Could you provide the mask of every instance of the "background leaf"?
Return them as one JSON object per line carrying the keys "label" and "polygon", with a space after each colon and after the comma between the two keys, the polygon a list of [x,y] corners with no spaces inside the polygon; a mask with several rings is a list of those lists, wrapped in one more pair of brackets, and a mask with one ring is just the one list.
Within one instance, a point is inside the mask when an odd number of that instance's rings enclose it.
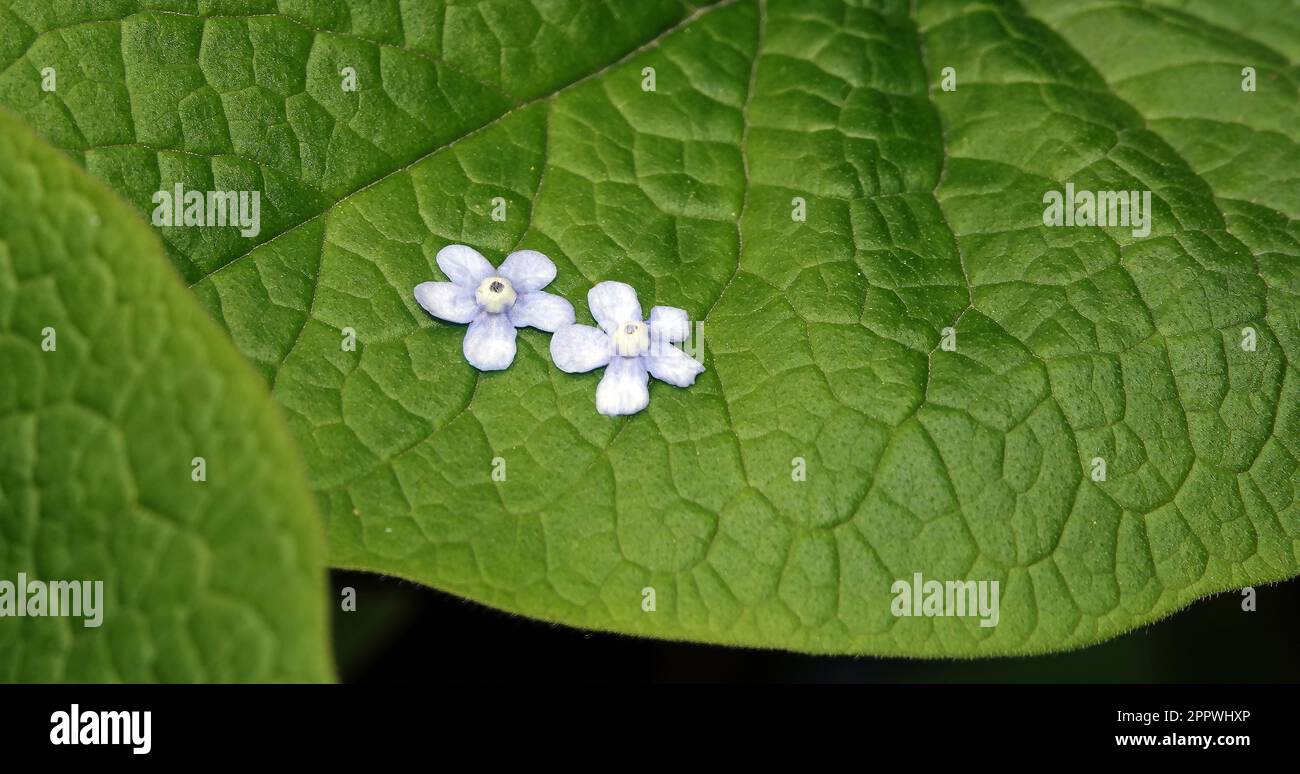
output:
{"label": "background leaf", "polygon": [[[303,470],[264,386],[175,278],[153,234],[134,212],[12,118],[0,113],[0,363],[0,580],[103,581],[102,624],[88,629],[78,617],[5,617],[0,625],[0,681],[15,681],[314,681],[332,678],[326,631],[323,540]],[[193,458],[205,458],[206,481],[192,481]],[[46,328],[53,328],[53,351],[42,349]]]}
{"label": "background leaf", "polygon": [[[736,0],[697,10],[675,4],[340,3],[302,11],[297,4],[81,11],[10,6],[0,97],[142,207],[166,184],[267,191],[273,221],[252,250],[230,230],[166,233],[174,259],[286,408],[328,523],[332,563],[412,578],[504,609],[571,624],[666,637],[811,650],[921,655],[983,655],[1063,649],[1114,635],[1218,590],[1295,575],[1300,519],[1296,506],[1297,206],[1295,7],[1254,1],[1229,17],[1212,5]],[[708,370],[689,391],[654,384],[647,412],[614,422],[593,412],[596,375],[568,376],[550,366],[546,335],[525,331],[510,371],[479,375],[459,355],[463,328],[431,321],[410,298],[415,283],[439,277],[432,256],[451,242],[471,243],[496,259],[520,245],[548,253],[561,269],[554,285],[586,320],[585,290],[602,279],[630,282],[648,305],[680,305],[704,323]],[[931,579],[999,579],[1001,623],[891,616],[891,583],[919,571]],[[1153,191],[1154,230],[1140,240],[1124,229],[1042,227],[1043,192],[1077,188]],[[39,94],[35,72],[65,49],[100,54],[66,92]],[[355,94],[338,88],[341,66],[368,67]],[[1258,92],[1240,90],[1243,65],[1259,68]],[[1256,353],[1237,346],[1244,326],[1259,331]],[[1249,18],[1284,19],[1257,40]],[[956,68],[957,91],[938,89],[941,68]],[[1107,459],[1107,481],[1088,477],[1093,457]],[[491,481],[492,458],[507,460],[507,482]],[[807,200],[807,223],[790,219],[793,198]],[[657,612],[641,610],[643,588],[657,589]],[[489,217],[495,196],[509,203],[504,223]],[[339,347],[343,328],[358,332],[357,352]],[[938,348],[948,326],[957,329],[957,352]],[[643,67],[655,67],[657,91],[642,91]],[[794,459],[807,462],[808,481],[791,480]]]}

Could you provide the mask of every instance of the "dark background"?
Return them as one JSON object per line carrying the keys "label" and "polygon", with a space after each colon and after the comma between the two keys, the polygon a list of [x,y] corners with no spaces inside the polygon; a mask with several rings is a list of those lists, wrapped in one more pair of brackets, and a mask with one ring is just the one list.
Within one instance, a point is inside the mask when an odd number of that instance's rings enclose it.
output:
{"label": "dark background", "polygon": [[[652,640],[575,630],[516,617],[410,582],[363,573],[333,571],[335,655],[341,680],[356,683],[616,681],[623,682],[1201,682],[1300,683],[1300,581],[1256,588],[1256,611],[1243,613],[1239,590],[1202,600],[1149,627],[1082,650],[1034,657],[972,661],[917,661],[863,657],[816,656]],[[341,588],[351,586],[357,591],[355,612],[340,612]]]}

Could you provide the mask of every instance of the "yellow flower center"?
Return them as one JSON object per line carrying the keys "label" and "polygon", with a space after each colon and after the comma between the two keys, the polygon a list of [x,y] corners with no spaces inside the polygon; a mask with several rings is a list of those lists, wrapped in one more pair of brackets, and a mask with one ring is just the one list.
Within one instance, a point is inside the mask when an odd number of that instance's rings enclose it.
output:
{"label": "yellow flower center", "polygon": [[644,354],[649,348],[649,331],[647,326],[641,322],[629,321],[619,325],[612,335],[612,339],[615,352],[619,355],[628,357]]}
{"label": "yellow flower center", "polygon": [[493,314],[499,313],[513,306],[517,298],[517,294],[508,280],[499,276],[492,276],[483,280],[477,289],[475,294],[477,303],[486,311]]}

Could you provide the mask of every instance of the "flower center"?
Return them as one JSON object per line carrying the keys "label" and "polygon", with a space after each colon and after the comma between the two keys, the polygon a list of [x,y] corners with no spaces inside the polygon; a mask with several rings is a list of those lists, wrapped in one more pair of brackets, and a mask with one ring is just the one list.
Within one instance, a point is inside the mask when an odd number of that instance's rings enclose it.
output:
{"label": "flower center", "polygon": [[612,335],[612,339],[615,351],[618,355],[628,357],[644,354],[649,348],[649,327],[640,322],[628,321],[619,325]]}
{"label": "flower center", "polygon": [[492,276],[483,280],[477,289],[475,295],[477,303],[486,311],[493,314],[499,313],[513,306],[517,298],[517,294],[507,279],[497,276]]}

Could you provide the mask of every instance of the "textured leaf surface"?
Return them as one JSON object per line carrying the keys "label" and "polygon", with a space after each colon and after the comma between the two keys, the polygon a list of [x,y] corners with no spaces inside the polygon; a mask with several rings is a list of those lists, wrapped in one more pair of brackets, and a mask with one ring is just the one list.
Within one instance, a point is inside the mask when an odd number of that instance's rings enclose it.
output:
{"label": "textured leaf surface", "polygon": [[[231,230],[166,233],[173,258],[286,408],[328,523],[333,563],[409,577],[504,609],[576,625],[661,636],[815,650],[925,655],[1030,652],[1082,645],[1165,615],[1208,592],[1295,575],[1300,557],[1297,470],[1298,245],[1296,5],[1267,2],[1070,3],[736,0],[696,10],[673,3],[533,3],[162,3],[87,11],[14,2],[0,17],[0,98],[142,207],[168,183],[267,190],[274,218],[252,249]],[[607,278],[637,286],[643,305],[679,305],[704,323],[708,370],[689,391],[654,383],[647,412],[615,422],[594,413],[596,375],[570,376],[550,366],[545,335],[526,330],[511,370],[479,375],[460,358],[462,328],[431,321],[410,298],[415,283],[440,278],[432,256],[448,242],[471,243],[496,259],[519,246],[547,252],[561,270],[551,289],[570,298],[586,321],[585,290]],[[932,579],[998,579],[1002,585],[1001,623],[992,629],[961,618],[894,618],[890,584],[919,572]],[[1043,193],[1069,183],[1083,189],[1153,191],[1153,232],[1140,240],[1127,229],[1042,227]],[[36,88],[43,60],[98,52],[57,95]],[[342,66],[363,72],[358,93],[338,89]],[[1240,69],[1258,68],[1258,92],[1242,92]],[[958,90],[938,89],[941,68],[956,68]],[[1258,330],[1257,352],[1238,347],[1245,326]],[[792,198],[807,199],[807,222],[790,219]],[[1107,480],[1090,479],[1093,457],[1107,460]],[[343,328],[357,331],[357,352],[339,347]],[[657,590],[657,611],[641,610],[643,588]],[[947,326],[957,330],[956,352],[938,347]],[[643,92],[644,67],[655,67],[657,91]],[[508,202],[505,222],[490,218],[496,196]],[[507,462],[507,481],[490,479],[496,457]],[[792,481],[794,459],[806,460],[807,482]]]}
{"label": "textured leaf surface", "polygon": [[[0,456],[0,580],[103,581],[102,624],[88,629],[79,617],[7,617],[0,619],[0,681],[313,681],[331,678],[324,600],[324,544],[303,469],[263,384],[175,277],[156,238],[127,206],[11,117],[0,114]],[[206,481],[192,481],[193,458],[204,457]]]}

